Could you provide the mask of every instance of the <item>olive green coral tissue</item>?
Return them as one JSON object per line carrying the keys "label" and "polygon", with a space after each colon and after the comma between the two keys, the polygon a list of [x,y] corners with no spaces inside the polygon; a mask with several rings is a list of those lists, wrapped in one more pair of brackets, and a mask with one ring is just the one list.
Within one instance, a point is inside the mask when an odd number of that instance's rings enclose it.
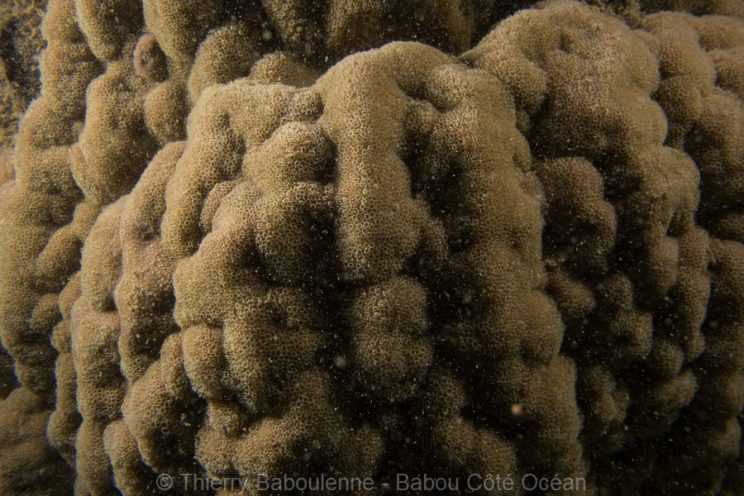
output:
{"label": "olive green coral tissue", "polygon": [[15,0],[0,24],[0,444],[0,494],[74,494],[84,496],[179,494],[293,494],[291,488],[266,488],[257,477],[365,479],[373,486],[350,494],[425,493],[396,485],[402,475],[425,474],[461,483],[488,476],[516,484],[468,488],[479,494],[741,494],[744,453],[744,14],[735,1],[552,1],[505,4],[488,0],[312,1]]}

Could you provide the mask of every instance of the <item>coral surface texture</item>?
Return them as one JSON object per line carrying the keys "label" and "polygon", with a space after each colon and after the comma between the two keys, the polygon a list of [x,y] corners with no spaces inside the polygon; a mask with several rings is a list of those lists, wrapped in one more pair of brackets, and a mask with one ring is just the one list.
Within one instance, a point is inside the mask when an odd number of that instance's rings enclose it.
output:
{"label": "coral surface texture", "polygon": [[316,495],[744,495],[744,0],[547,0],[543,2],[475,0],[2,0],[0,14],[0,496]]}

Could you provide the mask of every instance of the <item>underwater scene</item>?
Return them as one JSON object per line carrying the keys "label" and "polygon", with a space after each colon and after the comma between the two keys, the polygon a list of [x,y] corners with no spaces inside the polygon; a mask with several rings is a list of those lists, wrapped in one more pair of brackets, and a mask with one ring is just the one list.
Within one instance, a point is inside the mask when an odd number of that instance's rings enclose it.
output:
{"label": "underwater scene", "polygon": [[744,0],[0,0],[0,496],[321,496],[453,495],[744,496]]}

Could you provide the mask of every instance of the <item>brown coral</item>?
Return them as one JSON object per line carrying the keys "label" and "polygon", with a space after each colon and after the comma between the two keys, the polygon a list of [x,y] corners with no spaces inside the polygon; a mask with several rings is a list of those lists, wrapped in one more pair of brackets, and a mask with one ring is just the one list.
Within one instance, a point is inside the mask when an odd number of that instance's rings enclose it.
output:
{"label": "brown coral", "polygon": [[[658,3],[608,2],[600,9],[569,1],[550,2],[499,22],[476,46],[457,57],[500,11],[488,2],[262,2],[89,1],[51,0],[46,13],[41,95],[24,117],[15,149],[15,167],[0,190],[0,331],[21,385],[1,406],[8,421],[26,410],[36,415],[26,445],[34,447],[33,464],[53,466],[49,489],[71,483],[60,456],[74,469],[76,494],[157,494],[156,476],[188,473],[217,478],[242,477],[256,494],[255,474],[372,477],[380,490],[400,473],[427,473],[464,478],[473,473],[587,480],[586,492],[602,494],[740,492],[744,275],[742,55],[744,26],[725,2],[704,11],[731,15],[698,18],[686,13],[642,13],[664,7]],[[23,493],[19,482],[0,480],[5,492]],[[4,372],[3,397],[17,384]],[[48,491],[42,482],[29,480],[29,490]],[[188,492],[183,480],[175,480],[175,491]]]}

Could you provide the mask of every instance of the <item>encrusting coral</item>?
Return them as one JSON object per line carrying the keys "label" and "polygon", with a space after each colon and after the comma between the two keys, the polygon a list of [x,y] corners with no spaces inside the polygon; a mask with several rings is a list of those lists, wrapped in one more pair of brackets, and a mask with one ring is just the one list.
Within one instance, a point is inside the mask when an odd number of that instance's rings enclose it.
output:
{"label": "encrusting coral", "polygon": [[[67,465],[56,450],[46,441],[46,430],[52,404],[45,398],[24,387],[19,387],[13,368],[13,357],[0,347],[0,488],[4,493],[15,494],[54,495],[69,487],[74,477]],[[8,146],[0,148],[0,209],[5,209],[5,204],[14,185],[14,172],[12,151]]]}
{"label": "encrusting coral", "polygon": [[48,0],[42,28],[46,45],[40,60],[41,92],[25,113],[18,132],[0,152],[0,470],[1,494],[158,495],[157,475],[173,475],[174,493],[190,493],[179,473],[246,480],[245,494],[259,494],[254,474],[373,478],[381,494],[400,472],[464,478],[473,473],[586,480],[572,492],[598,494],[740,494],[743,490],[744,355],[744,20],[736,2],[547,2],[499,21],[507,13],[493,0],[392,2]]}
{"label": "encrusting coral", "polygon": [[[509,60],[523,56],[523,63],[511,65],[532,69],[516,76],[512,90],[524,109],[525,128],[531,139],[547,201],[545,252],[548,271],[548,290],[564,316],[567,350],[579,367],[577,395],[584,412],[587,455],[615,492],[640,492],[646,482],[671,492],[718,487],[724,466],[737,454],[740,434],[737,417],[742,407],[742,381],[740,360],[705,366],[706,360],[722,352],[716,341],[740,342],[743,336],[737,302],[716,293],[731,294],[740,278],[743,232],[717,230],[721,218],[732,226],[742,220],[740,203],[743,191],[742,170],[741,99],[716,78],[715,57],[724,60],[741,42],[740,23],[724,19],[697,19],[685,14],[662,13],[646,17],[637,38],[609,37],[607,26],[585,19],[586,39],[561,34],[551,41],[562,49],[552,52],[549,35],[538,43],[524,27],[542,22],[546,34],[559,17],[538,12],[514,16],[502,24],[466,57],[495,74],[509,74]],[[718,38],[706,51],[693,30],[711,33],[714,24]],[[678,454],[693,445],[705,455],[690,454],[690,464],[680,463]],[[717,113],[715,131],[704,126]],[[546,81],[550,81],[550,99],[545,102]],[[694,33],[689,38],[679,34],[685,27]],[[720,335],[710,323],[727,327]],[[498,51],[485,54],[490,42]],[[571,24],[580,19],[571,10]],[[717,317],[719,307],[727,316]]]}

